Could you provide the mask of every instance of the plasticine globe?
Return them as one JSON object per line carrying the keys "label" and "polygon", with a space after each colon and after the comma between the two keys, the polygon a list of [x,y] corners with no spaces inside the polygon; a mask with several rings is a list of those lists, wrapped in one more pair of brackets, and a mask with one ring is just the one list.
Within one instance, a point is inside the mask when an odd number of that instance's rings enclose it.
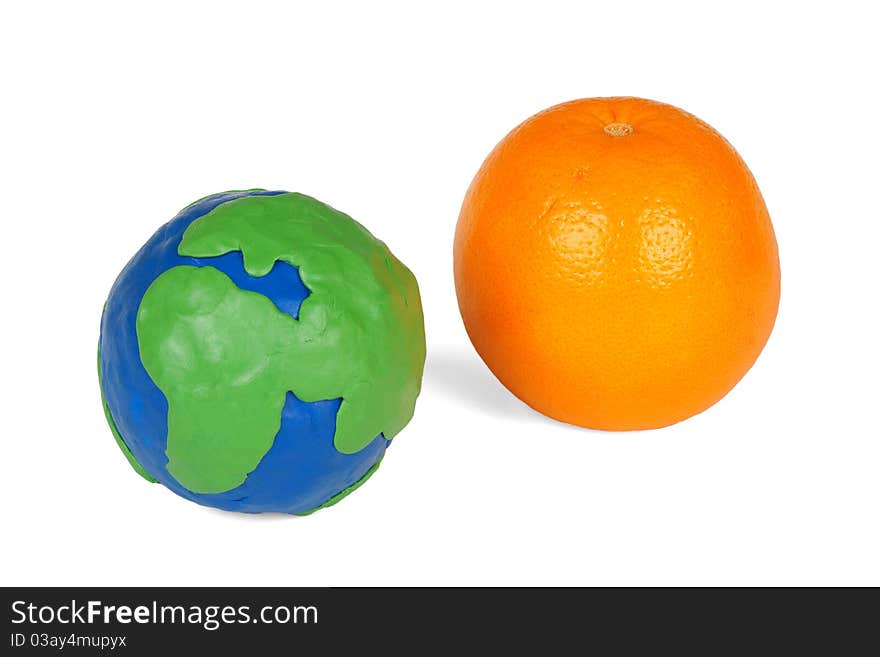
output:
{"label": "plasticine globe", "polygon": [[124,268],[112,288],[102,316],[98,361],[99,377],[106,417],[120,447],[136,472],[199,504],[235,511],[305,514],[334,503],[363,483],[378,468],[390,441],[411,419],[420,388],[425,356],[424,326],[418,286],[412,273],[378,240],[350,217],[303,194],[250,190],[216,194],[194,202],[156,232]]}

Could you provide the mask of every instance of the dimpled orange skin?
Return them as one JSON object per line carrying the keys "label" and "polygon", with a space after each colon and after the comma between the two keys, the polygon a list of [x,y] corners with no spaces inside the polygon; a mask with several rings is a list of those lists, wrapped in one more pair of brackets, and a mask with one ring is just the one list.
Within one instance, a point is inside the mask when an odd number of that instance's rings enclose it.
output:
{"label": "dimpled orange skin", "polygon": [[660,428],[698,414],[722,398],[752,366],[771,333],[779,302],[780,274],[776,241],[768,213],[753,176],[731,145],[707,124],[676,107],[638,98],[583,99],[552,107],[526,120],[502,140],[482,165],[465,196],[455,236],[454,269],[459,306],[468,334],[481,357],[505,386],[534,409],[564,422],[605,431]]}

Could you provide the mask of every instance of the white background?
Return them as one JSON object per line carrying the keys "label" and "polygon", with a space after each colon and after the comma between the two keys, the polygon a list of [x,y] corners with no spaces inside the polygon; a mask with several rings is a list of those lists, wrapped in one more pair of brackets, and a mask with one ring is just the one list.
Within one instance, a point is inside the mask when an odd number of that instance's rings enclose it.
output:
{"label": "white background", "polygon": [[[878,266],[880,183],[877,20],[866,12],[871,3],[731,3],[726,11],[704,2],[540,2],[527,3],[294,3],[28,2],[0,9],[2,237],[2,500],[1,584],[189,585],[648,584],[880,584],[880,452],[878,424]],[[616,434],[580,430],[543,418],[513,398],[488,372],[469,345],[458,315],[451,274],[451,244],[460,201],[481,160],[511,127],[542,108],[571,98],[633,94],[677,104],[709,122],[736,145],[759,181],[777,231],[784,278],[777,328],[755,367],[723,401],[697,417],[662,431]],[[133,474],[104,423],[96,381],[95,352],[102,303],[119,270],[155,229],[186,204],[212,192],[254,186],[302,191],[349,213],[385,241],[419,278],[426,314],[429,352],[422,394],[412,423],[399,435],[375,478],[340,505],[306,518],[236,515],[198,507]]]}

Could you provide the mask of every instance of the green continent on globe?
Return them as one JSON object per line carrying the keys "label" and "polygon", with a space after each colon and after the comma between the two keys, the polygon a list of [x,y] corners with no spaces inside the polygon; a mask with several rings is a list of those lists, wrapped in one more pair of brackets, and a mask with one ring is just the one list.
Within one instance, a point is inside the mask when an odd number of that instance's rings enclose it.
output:
{"label": "green continent on globe", "polygon": [[411,420],[420,387],[425,355],[425,339],[421,305],[415,277],[384,245],[350,217],[302,193],[239,198],[223,204],[193,222],[185,231],[177,252],[188,257],[213,257],[240,250],[247,273],[257,277],[268,274],[278,259],[299,268],[299,276],[311,293],[301,304],[298,320],[278,309],[268,297],[238,288],[228,276],[213,267],[176,266],[164,272],[148,287],[137,314],[137,335],[143,366],[168,400],[167,469],[183,486],[196,493],[224,492],[240,485],[268,451],[279,429],[287,390],[306,402],[343,398],[336,419],[334,446],[342,453],[356,453],[381,433],[390,440]]}

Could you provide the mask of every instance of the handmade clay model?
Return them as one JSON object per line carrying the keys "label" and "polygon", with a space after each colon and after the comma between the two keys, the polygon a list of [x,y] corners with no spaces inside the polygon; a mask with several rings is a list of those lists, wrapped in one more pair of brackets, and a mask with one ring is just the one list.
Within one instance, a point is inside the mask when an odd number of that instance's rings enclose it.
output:
{"label": "handmade clay model", "polygon": [[235,511],[304,514],[335,503],[365,481],[376,470],[391,440],[411,419],[420,388],[425,356],[425,337],[419,290],[413,274],[378,240],[350,217],[303,194],[258,190],[219,193],[194,202],[156,232],[126,266],[112,288],[102,316],[98,367],[106,417],[119,445],[136,472],[199,504]]}

